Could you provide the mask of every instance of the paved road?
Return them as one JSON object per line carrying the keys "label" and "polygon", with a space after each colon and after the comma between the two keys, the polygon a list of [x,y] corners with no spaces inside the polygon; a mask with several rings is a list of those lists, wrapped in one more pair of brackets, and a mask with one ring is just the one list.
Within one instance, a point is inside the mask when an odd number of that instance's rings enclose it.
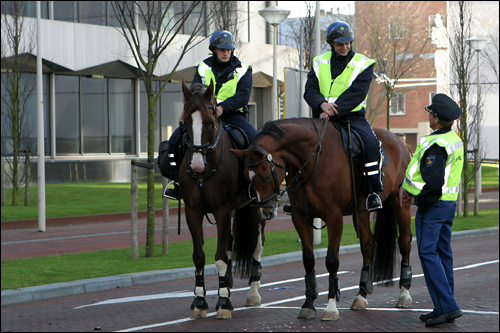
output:
{"label": "paved road", "polygon": [[[352,311],[348,309],[357,291],[362,258],[359,253],[342,254],[340,258],[340,276],[341,298],[339,303],[340,319],[334,322],[320,322],[327,298],[328,280],[323,258],[316,259],[316,271],[320,295],[315,304],[318,312],[316,319],[300,320],[296,318],[303,301],[305,286],[303,279],[304,272],[301,261],[271,266],[262,268],[262,307],[244,308],[247,283],[236,278],[232,294],[232,301],[235,308],[231,320],[216,320],[213,314],[216,301],[217,277],[206,276],[207,298],[210,307],[208,319],[189,320],[190,307],[193,297],[194,278],[190,278],[118,288],[103,291],[2,306],[1,331],[52,332],[71,331],[80,332],[97,330],[110,331],[255,331],[263,332],[282,331],[361,331],[365,332],[382,331],[429,331],[418,318],[421,313],[430,311],[432,304],[425,285],[416,248],[411,256],[414,277],[410,291],[413,298],[412,309],[394,309],[398,292],[397,284],[389,288],[375,286],[373,294],[369,296],[369,311]],[[454,323],[440,325],[432,330],[448,332],[470,331],[499,332],[499,268],[498,235],[490,236],[453,240],[455,276],[456,283],[455,296],[465,314]]]}

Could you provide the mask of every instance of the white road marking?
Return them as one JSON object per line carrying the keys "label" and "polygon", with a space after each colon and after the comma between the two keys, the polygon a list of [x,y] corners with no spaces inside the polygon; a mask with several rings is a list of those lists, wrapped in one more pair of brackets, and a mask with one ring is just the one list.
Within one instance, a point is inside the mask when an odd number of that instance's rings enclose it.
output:
{"label": "white road marking", "polygon": [[[142,301],[155,300],[169,298],[194,297],[194,295],[192,291],[183,290],[185,291],[170,292],[168,293],[129,297],[114,299],[107,300],[98,302],[92,304],[84,305],[74,308],[74,310],[93,306],[115,304],[133,302],[138,301]],[[275,285],[282,284],[304,280],[304,278],[297,278],[291,279],[278,281],[264,284],[261,285],[261,289],[262,288]],[[250,287],[231,289],[231,293],[242,291],[246,291],[250,289]],[[212,290],[206,292],[206,296],[217,295],[218,290]],[[325,273],[316,276],[317,278],[328,277],[329,273]],[[349,273],[348,271],[339,271],[338,275],[342,274]]]}
{"label": "white road marking", "polygon": [[[291,302],[303,299],[305,299],[305,295],[291,298],[262,304],[261,307],[245,307],[235,308],[234,311],[252,310],[261,308],[284,309],[298,309],[298,307],[276,307],[272,305]],[[131,328],[117,331],[118,332],[130,332],[172,325],[198,319],[185,318],[177,320]],[[427,312],[432,311],[432,309],[414,309],[392,308],[369,308],[366,310],[375,311],[404,311]],[[459,270],[475,268],[480,266],[497,263],[500,261],[498,259],[493,261],[486,262],[455,268],[453,270]],[[466,310],[462,309],[463,313],[485,314],[498,315],[500,312],[490,311],[480,311]],[[340,291],[344,291],[357,288],[360,286],[351,286],[353,287],[341,288]],[[213,317],[217,312],[207,313],[207,317]],[[328,293],[328,291],[319,293],[319,295],[324,295]],[[423,274],[413,276],[413,278],[424,276]],[[339,308],[339,310],[346,310],[349,308]],[[399,277],[392,280],[395,281],[399,281]],[[322,274],[322,276],[327,276],[328,274]],[[295,281],[300,279],[291,279]],[[324,308],[315,308],[320,309],[324,310]],[[379,282],[378,284],[383,282]]]}

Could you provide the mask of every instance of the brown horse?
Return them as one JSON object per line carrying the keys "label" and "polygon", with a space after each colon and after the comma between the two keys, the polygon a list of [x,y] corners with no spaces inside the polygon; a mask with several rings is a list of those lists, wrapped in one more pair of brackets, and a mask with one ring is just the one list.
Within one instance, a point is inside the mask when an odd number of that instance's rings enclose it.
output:
{"label": "brown horse", "polygon": [[[213,113],[216,102],[213,94],[214,90],[213,81],[208,87],[199,83],[194,83],[189,90],[182,79],[182,89],[185,99],[184,111],[181,117],[181,123],[187,131],[187,150],[181,163],[179,173],[179,181],[181,192],[185,205],[185,214],[193,243],[193,259],[196,271],[195,298],[191,306],[191,318],[205,318],[208,305],[205,299],[206,291],[204,281],[205,254],[203,250],[204,241],[202,223],[207,213],[212,213],[216,221],[218,238],[215,259],[215,264],[219,272],[219,298],[216,306],[217,318],[230,318],[233,307],[230,300],[230,289],[232,285],[232,269],[231,256],[236,260],[236,269],[240,271],[242,277],[249,277],[250,290],[247,296],[247,306],[260,305],[261,298],[258,292],[260,285],[260,259],[263,249],[265,220],[260,220],[257,209],[249,206],[251,200],[248,195],[248,185],[243,176],[243,163],[231,151],[232,146],[228,133],[222,129],[222,123]],[[233,227],[235,240],[242,251],[232,254],[233,238],[231,231],[231,213],[235,210]]]}
{"label": "brown horse", "polygon": [[[336,303],[340,300],[337,273],[339,266],[339,249],[343,228],[343,216],[353,214],[353,191],[351,183],[350,163],[339,132],[330,121],[303,118],[281,120],[267,123],[247,150],[233,151],[245,160],[245,175],[250,181],[257,193],[257,202],[262,218],[271,219],[277,215],[277,203],[284,191],[280,193],[280,184],[286,179],[288,195],[292,206],[292,220],[302,242],[303,262],[305,270],[306,300],[299,314],[299,318],[315,318],[316,312],[313,303],[317,297],[313,240],[312,218],[321,218],[326,224],[328,235],[328,245],[326,264],[329,274],[329,285],[328,304],[321,320],[336,320],[339,315]],[[383,184],[384,190],[380,195],[383,202],[383,208],[377,215],[374,237],[370,228],[369,213],[364,206],[365,198],[362,193],[357,201],[357,209],[359,226],[354,225],[359,233],[361,250],[363,257],[359,291],[350,309],[365,309],[368,304],[367,297],[373,290],[372,280],[383,281],[388,286],[392,282],[395,254],[395,241],[399,225],[399,247],[402,258],[401,267],[400,294],[397,307],[411,307],[411,298],[408,291],[411,283],[411,268],[409,264],[411,244],[411,214],[409,201],[400,208],[399,197],[399,185],[403,179],[410,157],[404,145],[395,135],[385,130],[377,128],[373,130],[380,140],[388,158],[388,165],[383,167]],[[359,166],[354,166],[356,188],[359,188],[362,173]]]}

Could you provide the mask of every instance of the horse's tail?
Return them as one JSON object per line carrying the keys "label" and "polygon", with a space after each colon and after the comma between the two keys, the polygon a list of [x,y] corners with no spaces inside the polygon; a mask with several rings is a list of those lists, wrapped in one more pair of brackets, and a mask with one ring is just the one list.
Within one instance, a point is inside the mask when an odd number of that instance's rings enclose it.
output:
{"label": "horse's tail", "polygon": [[235,269],[236,273],[240,273],[240,278],[249,278],[251,274],[253,256],[257,243],[257,239],[259,235],[258,224],[259,219],[255,210],[250,207],[250,204],[249,204],[235,211],[233,223],[234,247],[232,257],[235,262]]}
{"label": "horse's tail", "polygon": [[377,212],[374,235],[375,239],[374,257],[373,264],[373,281],[388,281],[382,284],[385,286],[391,286],[393,283],[392,279],[394,272],[396,252],[397,220],[393,206],[387,201],[383,204],[383,208]]}

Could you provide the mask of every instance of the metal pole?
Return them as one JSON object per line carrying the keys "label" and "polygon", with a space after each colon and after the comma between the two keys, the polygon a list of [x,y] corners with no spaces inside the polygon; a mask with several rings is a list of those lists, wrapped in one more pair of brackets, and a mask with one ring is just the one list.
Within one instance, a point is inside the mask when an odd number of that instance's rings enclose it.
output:
{"label": "metal pole", "polygon": [[[162,228],[163,226],[162,235],[162,254],[167,256],[168,252],[169,228],[169,202],[168,198],[164,197],[163,198],[163,212],[162,217],[163,215],[162,221],[163,223]],[[166,188],[168,185],[168,179],[164,177],[162,177],[163,181],[163,192],[161,193],[164,193]]]}
{"label": "metal pole", "polygon": [[138,168],[135,164],[131,164],[131,242],[132,258],[138,258],[138,233],[137,229],[138,219]]}
{"label": "metal pole", "polygon": [[45,177],[44,128],[43,105],[42,67],[42,49],[41,26],[41,14],[40,1],[36,1],[37,28],[37,160],[38,182],[37,180],[38,188],[38,232],[46,232],[46,221],[45,198]]}
{"label": "metal pole", "polygon": [[273,107],[273,111],[272,120],[276,120],[279,119],[279,115],[277,97],[278,92],[277,91],[277,25],[273,24],[274,33],[273,44],[273,87],[272,85],[273,93],[273,101],[272,99]]}
{"label": "metal pole", "polygon": [[479,58],[480,50],[476,51],[477,55],[477,89],[476,116],[477,126],[476,131],[476,135],[477,143],[476,147],[474,163],[475,167],[475,178],[474,201],[474,216],[478,216],[478,208],[479,196],[481,193],[481,176],[481,160],[480,137],[481,116],[480,109],[480,66],[479,68],[480,56]]}

